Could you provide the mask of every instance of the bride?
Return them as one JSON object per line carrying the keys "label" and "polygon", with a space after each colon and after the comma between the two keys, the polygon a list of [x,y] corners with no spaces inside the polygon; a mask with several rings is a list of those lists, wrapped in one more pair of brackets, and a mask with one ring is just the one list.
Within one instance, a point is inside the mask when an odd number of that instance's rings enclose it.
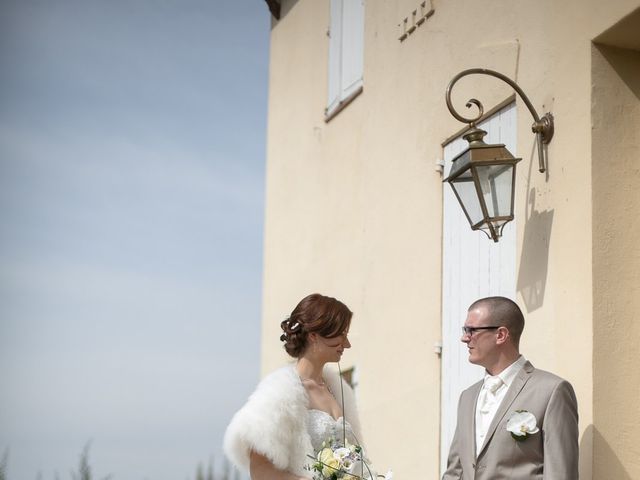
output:
{"label": "bride", "polygon": [[296,359],[295,363],[274,371],[262,380],[244,406],[234,415],[225,433],[224,448],[226,455],[239,469],[250,472],[251,480],[298,480],[314,477],[310,467],[316,454],[325,440],[346,438],[349,443],[361,445],[360,427],[352,389],[336,372],[324,366],[328,363],[339,362],[344,350],[351,347],[348,336],[352,313],[340,300],[318,294],[312,294],[301,300],[289,317],[281,323],[283,333],[280,338],[287,353]]}

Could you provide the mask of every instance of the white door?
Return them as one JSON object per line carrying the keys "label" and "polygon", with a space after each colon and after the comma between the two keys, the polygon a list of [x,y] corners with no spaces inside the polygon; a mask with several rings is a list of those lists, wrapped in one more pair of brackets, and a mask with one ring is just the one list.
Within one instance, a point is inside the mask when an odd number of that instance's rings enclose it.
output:
{"label": "white door", "polygon": [[[467,360],[467,350],[460,341],[462,328],[468,306],[477,299],[493,295],[500,295],[515,299],[516,280],[515,221],[508,223],[504,228],[502,237],[497,244],[480,231],[473,231],[449,185],[443,183],[443,226],[442,335],[441,456],[442,473],[446,467],[447,456],[456,425],[457,404],[460,392],[483,377],[483,368],[470,364]],[[503,143],[516,156],[516,112],[514,102],[481,123],[479,127],[487,131],[485,143]],[[444,146],[444,178],[448,176],[453,158],[467,147],[468,143],[460,137]]]}

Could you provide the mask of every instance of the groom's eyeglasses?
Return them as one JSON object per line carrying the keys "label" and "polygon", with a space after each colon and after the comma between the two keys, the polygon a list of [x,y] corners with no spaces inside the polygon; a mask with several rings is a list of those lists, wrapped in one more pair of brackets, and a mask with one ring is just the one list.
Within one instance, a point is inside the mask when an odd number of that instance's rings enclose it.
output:
{"label": "groom's eyeglasses", "polygon": [[501,327],[499,326],[491,326],[475,327],[471,327],[463,326],[462,328],[463,336],[467,336],[472,337],[475,331],[486,330],[497,329]]}

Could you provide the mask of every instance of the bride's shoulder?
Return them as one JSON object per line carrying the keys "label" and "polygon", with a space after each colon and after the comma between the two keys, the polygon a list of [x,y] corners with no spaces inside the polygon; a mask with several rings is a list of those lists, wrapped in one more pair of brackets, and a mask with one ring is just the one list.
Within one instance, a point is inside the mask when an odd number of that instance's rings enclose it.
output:
{"label": "bride's shoulder", "polygon": [[[253,418],[265,416],[271,418],[276,419],[283,415],[301,415],[306,407],[308,401],[303,387],[293,368],[288,366],[277,369],[266,376],[260,381],[243,406],[236,412],[235,417],[242,418]],[[286,408],[281,407],[286,404]]]}
{"label": "bride's shoulder", "polygon": [[263,378],[248,398],[246,402],[234,416],[234,423],[240,423],[246,425],[257,423],[278,424],[295,422],[297,418],[305,418],[308,401],[304,388],[292,368],[284,367],[272,372]]}
{"label": "bride's shoulder", "polygon": [[260,398],[264,397],[269,398],[277,398],[291,396],[299,396],[304,399],[305,393],[304,387],[302,384],[293,365],[286,365],[275,370],[268,374],[260,381],[251,397],[252,398]]}

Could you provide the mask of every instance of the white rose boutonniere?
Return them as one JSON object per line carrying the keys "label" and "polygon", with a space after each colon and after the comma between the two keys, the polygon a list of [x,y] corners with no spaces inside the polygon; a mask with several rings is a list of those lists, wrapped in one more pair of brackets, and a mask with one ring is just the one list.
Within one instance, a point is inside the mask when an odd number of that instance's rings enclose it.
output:
{"label": "white rose boutonniere", "polygon": [[509,418],[507,422],[506,429],[510,432],[512,437],[517,441],[522,441],[529,437],[529,436],[539,432],[539,428],[537,426],[537,421],[535,416],[531,413],[525,410],[516,410]]}

